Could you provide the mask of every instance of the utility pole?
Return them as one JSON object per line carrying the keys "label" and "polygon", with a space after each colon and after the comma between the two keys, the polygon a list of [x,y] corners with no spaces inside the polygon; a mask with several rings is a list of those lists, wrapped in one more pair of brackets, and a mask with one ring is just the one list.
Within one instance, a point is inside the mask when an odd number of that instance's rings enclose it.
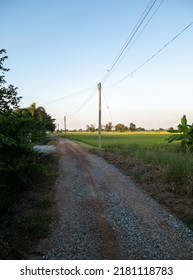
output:
{"label": "utility pole", "polygon": [[64,116],[64,129],[66,135],[66,116]]}
{"label": "utility pole", "polygon": [[101,130],[102,132],[101,125],[101,83],[98,84],[99,96],[99,123],[98,128],[99,142],[99,149],[101,149]]}

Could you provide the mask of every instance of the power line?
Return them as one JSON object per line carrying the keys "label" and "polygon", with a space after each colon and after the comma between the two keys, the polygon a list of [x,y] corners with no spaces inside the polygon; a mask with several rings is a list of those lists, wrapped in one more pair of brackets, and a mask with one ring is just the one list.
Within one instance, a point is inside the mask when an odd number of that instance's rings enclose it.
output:
{"label": "power line", "polygon": [[[106,77],[110,76],[115,69],[115,68],[120,62],[121,57],[124,53],[124,52],[127,48],[129,44],[132,40],[139,29],[148,15],[155,4],[157,0],[151,0],[148,4],[137,23],[131,33],[129,37],[123,46],[120,52],[115,59],[108,73],[103,80],[103,82],[108,78]],[[68,116],[68,118],[74,115],[80,111],[90,100],[94,95],[97,92],[95,92],[90,95],[89,96],[83,104],[74,112]],[[163,2],[165,0],[162,0],[161,4],[158,7],[149,20],[136,39],[132,45],[133,47],[133,45],[142,33],[148,24]],[[109,112],[110,117],[113,123],[113,120],[111,112],[109,106],[108,106],[106,98],[104,94],[104,90],[102,89],[103,90],[103,94],[107,108]],[[83,92],[78,93],[80,92],[64,97],[65,98],[71,97],[75,95],[81,94]],[[55,101],[59,101],[62,99],[59,99]],[[90,91],[90,89],[94,89],[92,88],[87,89]],[[85,92],[86,90],[82,91]],[[122,60],[124,58],[123,56]],[[129,51],[128,49],[127,52]]]}
{"label": "power line", "polygon": [[[130,35],[123,46],[120,52],[115,59],[113,63],[109,69],[111,69],[109,71],[103,80],[103,81],[107,79],[114,70],[121,58],[128,46],[141,26],[148,15],[155,4],[157,0],[150,0],[147,6],[136,24],[132,31]],[[52,100],[42,105],[46,105],[62,101],[62,100],[86,93],[91,91],[97,87],[94,86],[81,91],[76,92],[69,95],[64,96],[60,98]],[[89,95],[89,96],[83,104],[74,112],[67,117],[70,117],[74,115],[80,111],[89,101],[93,96],[94,96],[95,92]],[[108,110],[110,115],[112,120],[112,116],[108,105],[107,106]],[[139,35],[135,41],[136,41],[142,32],[145,28],[143,28]],[[147,22],[149,23],[149,22],[151,19]],[[163,2],[165,0],[161,1]]]}
{"label": "power line", "polygon": [[125,57],[127,54],[131,49],[141,35],[145,29],[148,25],[150,21],[151,21],[154,16],[165,0],[162,0],[162,1],[156,9],[148,21],[138,35],[134,41],[131,45],[127,50],[125,53],[119,61],[116,66],[111,73],[112,74],[121,62]]}
{"label": "power line", "polygon": [[132,75],[137,71],[140,69],[156,56],[162,51],[176,39],[186,30],[193,24],[193,22],[192,22],[188,25],[182,30],[174,37],[154,54],[148,59],[139,66],[136,68],[131,72],[121,79],[115,83],[107,87],[112,87],[117,84],[121,82],[127,78]]}
{"label": "power line", "polygon": [[111,121],[113,124],[113,119],[111,111],[109,106],[107,102],[107,99],[105,95],[103,87],[102,86],[102,90],[103,96],[105,101],[106,107],[108,110]]}
{"label": "power line", "polygon": [[68,114],[68,118],[73,116],[79,112],[92,98],[96,93],[97,91],[96,86],[95,89],[84,102],[78,109],[69,115]]}
{"label": "power line", "polygon": [[52,100],[43,104],[43,106],[46,105],[58,102],[63,100],[66,99],[80,95],[94,90],[96,87],[97,86],[94,86],[89,88],[73,93],[69,95],[66,95],[60,98]]}
{"label": "power line", "polygon": [[[157,0],[150,0],[150,1],[145,9],[137,23],[131,33],[129,37],[123,46],[120,52],[115,59],[112,65],[111,66],[109,71],[103,80],[103,83],[110,75],[115,69],[116,65],[117,67],[119,62],[120,64],[120,60],[125,51],[137,32],[141,26],[148,15],[155,4]],[[54,100],[50,102],[48,104],[60,101],[64,99],[68,98],[87,92],[94,89],[93,88],[93,87],[64,97]],[[90,100],[95,94],[97,92],[95,92],[90,95],[89,96],[86,100],[78,109],[68,116],[68,118],[78,113]],[[163,2],[165,0],[162,0],[161,4],[159,6],[153,14],[149,20],[136,39],[132,45],[133,47],[133,45],[142,33],[145,28],[152,18]],[[112,121],[112,115],[103,91],[103,97],[104,95],[106,105],[110,116]]]}
{"label": "power line", "polygon": [[137,23],[129,36],[125,43],[121,49],[119,53],[116,57],[114,61],[110,67],[107,71],[108,71],[102,80],[102,82],[106,81],[108,77],[112,74],[113,70],[118,63],[128,46],[136,34],[146,18],[155,4],[157,0],[153,0],[153,4],[152,2],[151,4],[152,0],[150,0],[150,1],[145,9]]}

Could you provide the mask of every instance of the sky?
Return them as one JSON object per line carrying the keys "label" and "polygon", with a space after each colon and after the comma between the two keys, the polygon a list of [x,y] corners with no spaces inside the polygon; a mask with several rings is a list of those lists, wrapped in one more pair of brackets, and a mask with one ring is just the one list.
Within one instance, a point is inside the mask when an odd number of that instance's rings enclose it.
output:
{"label": "sky", "polygon": [[[193,21],[193,0],[157,0],[123,53],[112,71],[111,67],[120,54],[126,42],[130,37],[146,8],[153,4],[154,0],[21,0],[0,0],[0,49],[6,49],[8,58],[4,65],[11,70],[6,75],[7,84],[12,84],[18,88],[18,95],[22,96],[21,107],[27,107],[34,102],[39,106],[43,106],[46,110],[56,121],[57,128],[64,129],[64,115],[67,121],[67,129],[85,129],[87,124],[93,124],[98,128],[98,83],[102,82],[102,125],[111,122],[115,125],[121,123],[128,126],[131,122],[146,129],[154,129],[176,127],[179,123],[182,116],[186,114],[189,124],[193,123],[193,24],[162,50],[157,52]],[[155,54],[155,56],[132,74],[131,73]],[[123,81],[118,81],[127,76]]]}

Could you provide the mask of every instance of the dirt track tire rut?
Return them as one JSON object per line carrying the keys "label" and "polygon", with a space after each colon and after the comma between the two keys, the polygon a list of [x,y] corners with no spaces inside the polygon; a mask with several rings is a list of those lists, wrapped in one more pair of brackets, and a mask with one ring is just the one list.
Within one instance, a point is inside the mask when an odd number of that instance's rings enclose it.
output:
{"label": "dirt track tire rut", "polygon": [[164,209],[136,186],[130,178],[125,176],[116,168],[97,156],[91,154],[77,144],[69,140],[61,139],[58,145],[58,152],[60,156],[59,167],[59,176],[56,186],[56,203],[58,210],[58,220],[54,225],[49,237],[41,242],[36,250],[39,254],[39,258],[44,259],[193,259],[193,234],[187,227]]}

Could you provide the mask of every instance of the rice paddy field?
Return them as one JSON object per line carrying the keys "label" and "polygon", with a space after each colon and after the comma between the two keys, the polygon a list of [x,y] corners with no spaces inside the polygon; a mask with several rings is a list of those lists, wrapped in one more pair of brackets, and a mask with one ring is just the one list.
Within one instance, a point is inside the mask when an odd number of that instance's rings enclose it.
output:
{"label": "rice paddy field", "polygon": [[[181,151],[180,143],[178,142],[168,143],[167,138],[172,134],[165,132],[129,132],[125,133],[109,132],[102,132],[102,151],[109,152],[122,157],[122,162],[125,161],[134,163],[134,162],[140,166],[143,165],[146,167],[155,169],[159,170],[159,173],[163,182],[170,184],[172,190],[185,194],[192,195],[193,189],[193,154],[189,153],[185,153]],[[82,132],[67,132],[65,137],[79,141],[96,148],[98,147],[98,133]],[[134,177],[139,177],[143,178],[145,174],[141,174],[135,170]]]}

